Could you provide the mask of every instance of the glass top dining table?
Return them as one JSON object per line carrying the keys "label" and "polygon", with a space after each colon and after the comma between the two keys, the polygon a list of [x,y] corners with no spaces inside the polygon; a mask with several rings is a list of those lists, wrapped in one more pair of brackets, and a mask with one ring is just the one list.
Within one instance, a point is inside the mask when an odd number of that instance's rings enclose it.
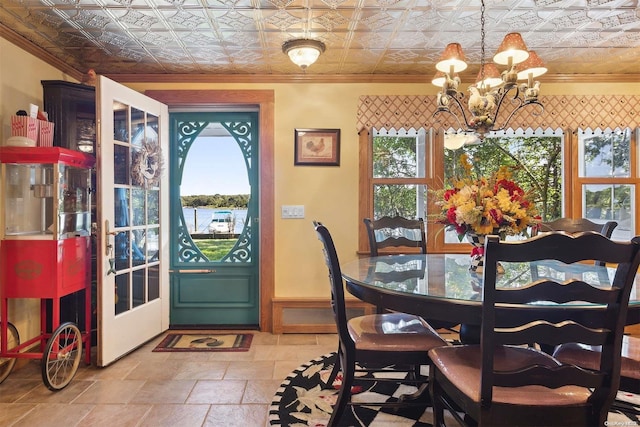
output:
{"label": "glass top dining table", "polygon": [[[379,307],[419,315],[424,318],[470,325],[481,325],[483,275],[469,271],[470,258],[468,254],[417,254],[413,255],[389,255],[374,257],[364,257],[341,265],[341,270],[348,292],[360,299]],[[497,286],[516,287],[531,282],[533,278],[554,277],[563,280],[578,278],[595,286],[609,286],[615,272],[613,268],[584,264],[567,265],[554,261],[540,261],[528,263],[501,263],[506,271],[499,275]],[[542,301],[531,305],[531,309],[515,311],[507,305],[495,315],[507,319],[514,316],[535,320],[539,310],[571,310],[576,319],[582,320],[580,304],[556,304]],[[626,324],[640,324],[640,279],[638,274],[631,294]]]}

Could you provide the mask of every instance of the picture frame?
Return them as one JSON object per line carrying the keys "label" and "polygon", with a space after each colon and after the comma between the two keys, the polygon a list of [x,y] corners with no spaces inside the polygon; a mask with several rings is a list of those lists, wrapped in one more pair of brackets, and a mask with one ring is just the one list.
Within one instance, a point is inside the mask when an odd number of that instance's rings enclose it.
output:
{"label": "picture frame", "polygon": [[333,166],[339,166],[340,162],[340,129],[295,129],[294,161],[294,165]]}

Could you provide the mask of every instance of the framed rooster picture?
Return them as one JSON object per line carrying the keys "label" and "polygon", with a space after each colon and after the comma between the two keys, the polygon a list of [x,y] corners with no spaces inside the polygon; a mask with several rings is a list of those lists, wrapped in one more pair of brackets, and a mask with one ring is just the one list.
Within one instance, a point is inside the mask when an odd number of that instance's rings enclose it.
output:
{"label": "framed rooster picture", "polygon": [[294,165],[338,166],[340,159],[340,129],[295,129],[295,142]]}

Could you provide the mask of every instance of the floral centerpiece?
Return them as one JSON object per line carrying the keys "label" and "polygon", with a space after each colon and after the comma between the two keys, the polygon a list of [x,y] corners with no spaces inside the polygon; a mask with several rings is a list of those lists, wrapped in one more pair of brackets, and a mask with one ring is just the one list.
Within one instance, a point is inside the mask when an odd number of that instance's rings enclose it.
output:
{"label": "floral centerpiece", "polygon": [[529,227],[537,227],[540,220],[534,205],[529,199],[530,195],[512,180],[512,173],[509,167],[503,166],[488,177],[472,178],[471,173],[471,166],[466,156],[462,155],[460,159],[460,163],[464,172],[463,176],[452,179],[452,188],[438,191],[436,205],[442,209],[437,215],[436,223],[445,224],[445,229],[455,231],[461,242],[465,237],[475,246],[471,256],[482,258],[483,253],[484,235],[495,234],[503,238],[508,235],[521,235],[528,236]]}

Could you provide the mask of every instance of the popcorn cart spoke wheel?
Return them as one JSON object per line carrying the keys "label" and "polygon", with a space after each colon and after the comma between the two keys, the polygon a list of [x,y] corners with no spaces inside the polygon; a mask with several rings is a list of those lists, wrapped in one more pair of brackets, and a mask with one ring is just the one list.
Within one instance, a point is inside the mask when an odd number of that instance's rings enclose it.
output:
{"label": "popcorn cart spoke wheel", "polygon": [[68,385],[74,376],[78,369],[82,353],[82,337],[79,329],[73,322],[67,322],[60,325],[53,333],[48,341],[43,355],[42,364],[42,375],[44,383],[50,390],[55,391],[61,390]]}
{"label": "popcorn cart spoke wheel", "polygon": [[[16,358],[12,357],[8,357],[0,356],[0,383],[2,383],[8,376],[11,372],[17,360]],[[10,323],[7,323],[7,344],[6,348],[8,353],[13,349],[19,345],[20,341],[18,332],[14,325]],[[4,325],[0,324],[0,328],[4,328]]]}

